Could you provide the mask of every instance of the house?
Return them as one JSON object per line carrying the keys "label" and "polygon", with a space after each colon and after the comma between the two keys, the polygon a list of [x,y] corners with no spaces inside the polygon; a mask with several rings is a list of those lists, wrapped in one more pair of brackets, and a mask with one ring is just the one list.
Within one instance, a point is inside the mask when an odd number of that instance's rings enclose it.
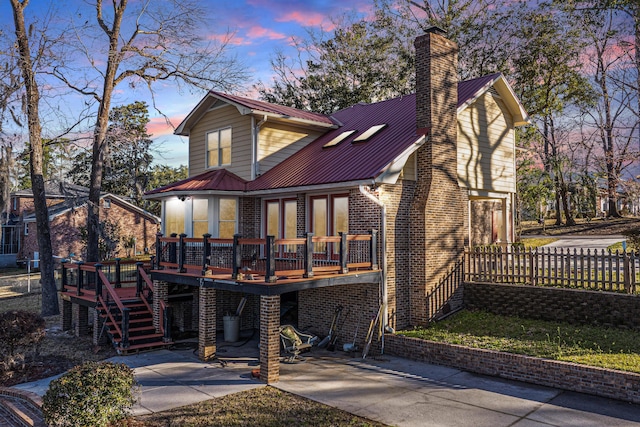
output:
{"label": "house", "polygon": [[[515,127],[527,123],[527,115],[503,76],[497,73],[465,82],[457,82],[457,46],[435,28],[415,40],[417,93],[372,104],[358,104],[328,116],[212,91],[207,94],[186,117],[175,133],[189,137],[189,178],[151,191],[144,197],[162,201],[162,235],[156,240],[156,256],[152,273],[154,325],[157,329],[169,319],[180,331],[198,331],[198,356],[204,360],[216,355],[216,333],[224,327],[224,316],[238,311],[241,327],[260,330],[260,377],[269,383],[278,380],[280,345],[278,331],[283,314],[289,323],[324,336],[329,329],[333,315],[341,310],[339,343],[354,340],[361,349],[372,319],[380,318],[383,331],[428,324],[433,311],[431,293],[456,267],[466,245],[497,241],[509,243],[513,237],[513,211],[515,191]],[[163,307],[172,307],[173,315],[167,314]]]}
{"label": "house", "polygon": [[[89,190],[82,186],[56,181],[48,181],[45,185],[54,256],[60,259],[65,258],[83,259],[84,249],[81,235],[82,229],[86,227],[87,207]],[[118,241],[112,242],[115,246],[109,255],[122,256],[146,252],[153,245],[160,222],[158,217],[134,205],[123,198],[109,193],[102,193],[101,198],[101,223],[111,227],[113,236],[118,235]],[[32,193],[30,188],[12,193],[8,215],[10,221],[3,229],[3,238],[13,239],[14,262],[24,262],[28,260],[37,260],[39,251],[37,242],[36,223]],[[132,248],[125,248],[125,242],[120,239],[130,237]]]}

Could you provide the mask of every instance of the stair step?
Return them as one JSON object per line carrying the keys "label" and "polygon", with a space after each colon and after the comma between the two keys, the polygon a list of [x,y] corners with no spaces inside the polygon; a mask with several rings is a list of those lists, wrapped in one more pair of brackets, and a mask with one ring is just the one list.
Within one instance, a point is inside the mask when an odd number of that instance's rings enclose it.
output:
{"label": "stair step", "polygon": [[35,407],[29,402],[18,397],[2,396],[0,399],[0,406],[9,417],[19,426],[45,426],[40,409]]}

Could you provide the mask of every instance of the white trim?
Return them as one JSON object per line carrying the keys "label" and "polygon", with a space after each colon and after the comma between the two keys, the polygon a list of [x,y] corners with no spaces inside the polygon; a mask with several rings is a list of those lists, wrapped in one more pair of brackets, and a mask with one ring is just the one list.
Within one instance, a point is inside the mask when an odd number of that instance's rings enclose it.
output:
{"label": "white trim", "polygon": [[426,136],[423,135],[416,141],[406,149],[398,156],[382,169],[382,171],[375,179],[376,183],[392,184],[396,183],[410,156],[420,148],[427,141]]}
{"label": "white trim", "polygon": [[530,124],[529,116],[513,90],[502,74],[499,74],[498,76],[490,81],[476,92],[474,96],[469,99],[457,108],[457,113],[458,115],[468,107],[473,104],[476,100],[487,92],[493,86],[503,101],[514,117],[514,126],[520,126]]}

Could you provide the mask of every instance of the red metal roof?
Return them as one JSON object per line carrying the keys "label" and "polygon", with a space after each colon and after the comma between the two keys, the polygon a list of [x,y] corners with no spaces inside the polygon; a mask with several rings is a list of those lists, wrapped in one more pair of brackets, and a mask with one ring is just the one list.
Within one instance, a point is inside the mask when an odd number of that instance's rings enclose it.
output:
{"label": "red metal roof", "polygon": [[252,110],[271,113],[293,118],[312,121],[325,124],[331,125],[335,124],[330,117],[323,114],[301,110],[291,107],[284,106],[237,96],[214,91],[210,91],[211,94],[221,99],[229,101],[243,106]]}
{"label": "red metal roof", "polygon": [[[146,194],[156,194],[179,191],[219,190],[226,191],[254,191],[357,181],[369,181],[378,177],[391,162],[425,134],[425,129],[416,130],[416,94],[412,94],[372,104],[358,104],[335,113],[331,116],[343,125],[338,128],[329,131],[255,180],[249,182],[223,169],[213,170],[152,191]],[[215,96],[251,109],[285,115],[301,119],[334,123],[330,118],[321,114],[306,112],[292,108],[211,91]],[[498,73],[458,83],[458,109],[472,101],[486,90],[502,75]],[[388,125],[365,142],[351,142],[371,127],[382,124]],[[332,147],[323,146],[342,133],[350,130],[357,131]]]}
{"label": "red metal roof", "polygon": [[189,192],[210,190],[231,191],[245,191],[246,181],[234,174],[224,169],[216,169],[210,170],[200,174],[150,191],[146,193],[147,195],[154,194],[159,194],[173,192]]}

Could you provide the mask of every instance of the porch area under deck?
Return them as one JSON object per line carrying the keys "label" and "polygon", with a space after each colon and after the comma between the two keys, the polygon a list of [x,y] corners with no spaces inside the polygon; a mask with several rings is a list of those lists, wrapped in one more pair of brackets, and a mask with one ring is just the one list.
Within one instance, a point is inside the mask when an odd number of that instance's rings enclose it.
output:
{"label": "porch area under deck", "polygon": [[200,239],[188,238],[184,235],[167,237],[158,234],[156,241],[156,256],[153,260],[150,276],[153,282],[153,306],[158,307],[169,304],[169,285],[174,284],[198,288],[198,356],[202,361],[216,357],[216,338],[218,320],[216,291],[220,291],[257,296],[259,300],[260,379],[268,383],[277,382],[279,378],[281,294],[317,288],[364,283],[379,283],[381,278],[378,262],[377,231],[373,230],[367,234],[350,234],[342,233],[338,236],[315,236],[308,232],[304,238],[292,239],[276,239],[270,235],[264,239],[244,239],[238,235],[231,239],[214,239],[207,235]]}

